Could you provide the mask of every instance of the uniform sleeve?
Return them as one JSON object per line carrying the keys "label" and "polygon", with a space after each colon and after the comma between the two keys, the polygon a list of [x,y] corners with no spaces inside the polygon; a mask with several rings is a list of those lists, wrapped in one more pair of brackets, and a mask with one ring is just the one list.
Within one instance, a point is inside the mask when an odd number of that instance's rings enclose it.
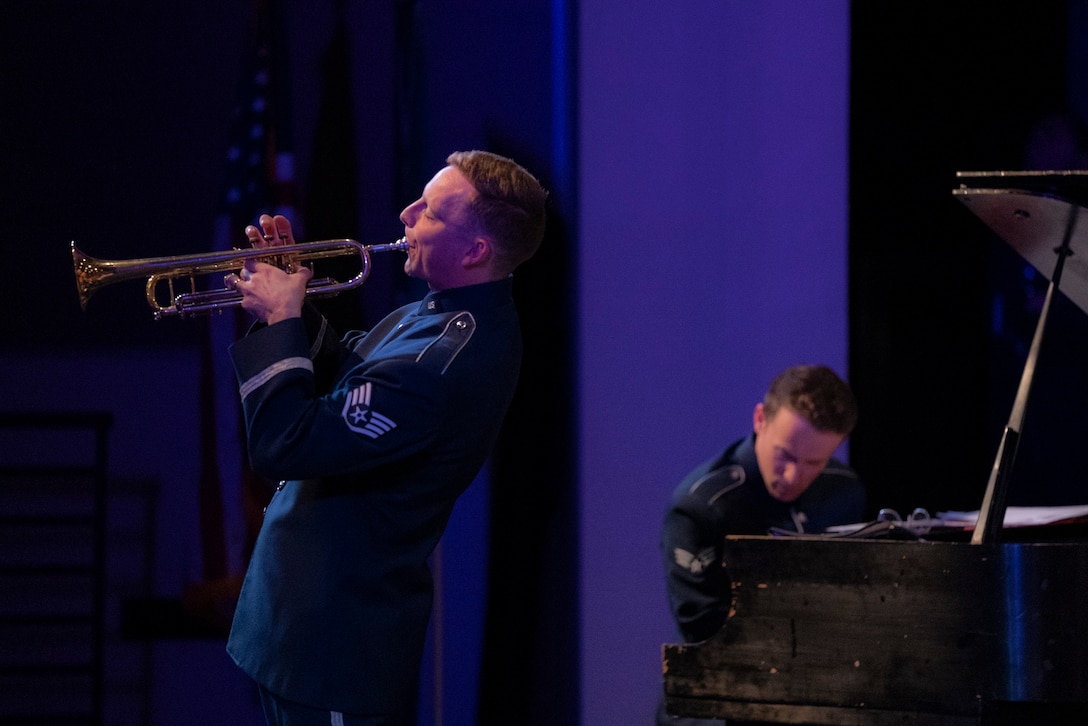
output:
{"label": "uniform sleeve", "polygon": [[671,504],[664,521],[661,543],[669,605],[677,625],[686,641],[695,642],[707,639],[721,628],[727,619],[731,594],[731,585],[726,571],[722,565],[722,536],[710,510],[691,494]]}
{"label": "uniform sleeve", "polygon": [[371,366],[359,365],[324,395],[316,388],[313,356],[318,354],[302,319],[295,318],[262,329],[233,344],[231,352],[240,387],[252,465],[259,474],[271,479],[310,479],[361,472],[412,456],[434,440],[446,401],[437,374],[406,359],[390,359]]}

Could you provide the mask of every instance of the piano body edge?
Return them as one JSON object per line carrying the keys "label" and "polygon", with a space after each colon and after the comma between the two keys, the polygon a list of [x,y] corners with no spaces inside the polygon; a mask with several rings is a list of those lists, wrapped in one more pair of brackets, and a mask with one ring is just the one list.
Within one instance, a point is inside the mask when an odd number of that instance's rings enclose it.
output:
{"label": "piano body edge", "polygon": [[728,537],[723,558],[733,584],[734,610],[724,628],[704,643],[664,645],[662,651],[666,708],[675,715],[813,724],[976,724],[998,710],[1088,712],[1088,612],[1088,543],[1032,543],[979,545],[957,542],[921,542],[811,538]]}

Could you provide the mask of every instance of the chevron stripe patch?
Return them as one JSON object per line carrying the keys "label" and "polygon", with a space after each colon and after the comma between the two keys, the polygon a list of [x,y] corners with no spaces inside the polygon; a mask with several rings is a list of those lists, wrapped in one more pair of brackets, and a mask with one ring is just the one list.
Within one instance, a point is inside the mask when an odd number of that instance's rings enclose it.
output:
{"label": "chevron stripe patch", "polygon": [[396,427],[396,423],[389,418],[370,409],[372,384],[368,382],[350,392],[343,408],[342,416],[347,426],[354,432],[376,439],[383,434],[388,432]]}

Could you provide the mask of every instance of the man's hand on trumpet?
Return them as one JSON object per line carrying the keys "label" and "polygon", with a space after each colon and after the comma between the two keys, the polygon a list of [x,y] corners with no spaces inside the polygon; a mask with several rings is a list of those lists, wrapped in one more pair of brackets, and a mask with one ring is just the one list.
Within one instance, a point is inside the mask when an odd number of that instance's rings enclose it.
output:
{"label": "man's hand on trumpet", "polygon": [[290,222],[287,218],[281,215],[274,216],[263,214],[258,221],[259,226],[250,225],[246,227],[245,234],[253,247],[260,248],[291,245],[295,243]]}
{"label": "man's hand on trumpet", "polygon": [[[300,317],[307,286],[312,276],[311,269],[290,262],[290,255],[284,255],[286,271],[279,266],[251,259],[246,261],[241,271],[227,275],[223,280],[227,288],[235,290],[242,295],[241,307],[268,325],[293,317]],[[293,245],[294,241],[289,220],[281,215],[261,215],[258,221],[259,227],[251,225],[246,227],[245,234],[255,248],[267,248]]]}

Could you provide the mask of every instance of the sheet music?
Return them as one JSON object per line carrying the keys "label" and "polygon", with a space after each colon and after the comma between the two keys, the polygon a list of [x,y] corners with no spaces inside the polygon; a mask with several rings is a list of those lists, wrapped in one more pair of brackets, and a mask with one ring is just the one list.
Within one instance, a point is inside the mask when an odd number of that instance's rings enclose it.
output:
{"label": "sheet music", "polygon": [[[976,526],[980,514],[980,510],[939,512],[933,517],[912,515],[903,520],[897,516],[887,517],[882,516],[876,521],[835,526],[827,528],[826,533],[832,535],[861,536],[881,534],[888,530],[902,530],[901,534],[905,536],[912,532],[917,535],[923,535],[935,530],[970,530]],[[1006,507],[1002,528],[1009,528],[1045,525],[1088,517],[1088,504],[1050,507]],[[919,508],[916,513],[925,512]],[[891,510],[882,510],[882,514]],[[780,535],[786,533],[774,532]]]}
{"label": "sheet music", "polygon": [[[1030,526],[1051,524],[1065,520],[1088,516],[1088,505],[1072,505],[1052,507],[1019,507],[1011,506],[1007,507],[1003,521],[1003,527],[1011,527]],[[980,515],[979,509],[972,511],[957,511],[939,512],[937,518],[943,526],[954,527],[974,527]]]}

